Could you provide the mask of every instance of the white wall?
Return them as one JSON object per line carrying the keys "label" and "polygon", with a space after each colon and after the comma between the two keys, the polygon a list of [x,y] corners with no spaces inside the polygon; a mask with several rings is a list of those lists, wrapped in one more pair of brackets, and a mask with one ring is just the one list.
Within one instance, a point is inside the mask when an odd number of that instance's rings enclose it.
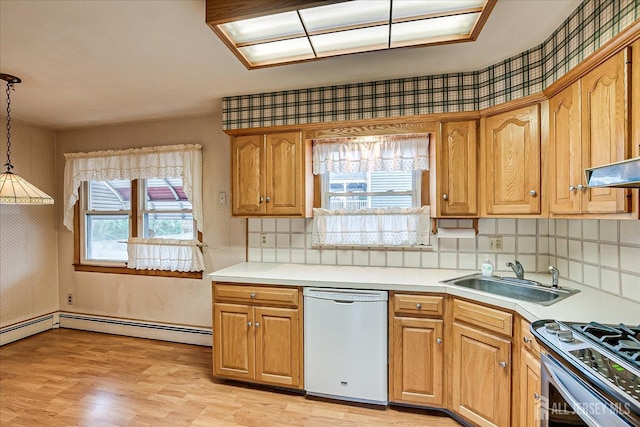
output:
{"label": "white wall", "polygon": [[[58,311],[58,283],[57,210],[55,205],[32,206],[22,205],[0,205],[0,329]],[[56,194],[55,145],[55,132],[35,127],[12,119],[11,158],[14,167],[13,172],[30,182],[53,197],[57,205],[61,198]],[[2,164],[6,162],[5,132],[2,132],[2,144],[0,148]],[[7,342],[4,328],[0,337],[0,343]],[[1,122],[5,123],[5,118],[1,116]],[[7,170],[2,166],[2,172]]]}
{"label": "white wall", "polygon": [[[230,154],[229,137],[222,131],[221,112],[201,116],[103,126],[59,132],[56,151],[58,192],[62,193],[64,161],[63,153],[109,149],[122,149],[148,146],[196,143],[203,145],[203,170],[204,228],[203,235],[206,272],[210,272],[245,260],[245,220],[231,217],[229,204],[218,205],[218,192],[225,191],[229,200],[230,190]],[[73,233],[65,228],[60,219],[57,229],[59,236],[59,280],[60,284],[59,301],[61,311],[137,321],[207,328],[211,328],[211,284],[209,280],[152,277],[73,271]],[[66,299],[67,293],[74,293],[74,305],[68,305]],[[62,219],[62,204],[58,204],[58,216]]]}

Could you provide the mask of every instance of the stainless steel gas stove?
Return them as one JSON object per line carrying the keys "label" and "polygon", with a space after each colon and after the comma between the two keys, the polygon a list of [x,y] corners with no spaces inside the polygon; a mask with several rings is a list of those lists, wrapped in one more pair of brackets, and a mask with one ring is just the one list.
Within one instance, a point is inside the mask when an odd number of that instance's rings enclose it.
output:
{"label": "stainless steel gas stove", "polygon": [[595,427],[640,426],[640,326],[614,325],[604,325],[593,322],[583,323],[552,321],[535,321],[531,327],[533,333],[549,354],[541,354],[542,410],[540,418],[542,426],[588,426]]}

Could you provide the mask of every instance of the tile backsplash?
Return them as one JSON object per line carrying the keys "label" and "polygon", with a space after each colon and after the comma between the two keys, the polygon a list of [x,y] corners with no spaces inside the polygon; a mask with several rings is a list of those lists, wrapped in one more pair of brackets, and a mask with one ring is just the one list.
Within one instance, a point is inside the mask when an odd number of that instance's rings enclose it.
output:
{"label": "tile backsplash", "polygon": [[[334,248],[322,249],[311,247],[312,219],[282,219],[266,218],[262,219],[248,219],[248,261],[311,264],[402,267],[453,269],[479,271],[484,258],[489,257],[498,272],[511,271],[505,266],[507,262],[517,259],[522,263],[526,271],[547,272],[548,265],[553,264],[559,268],[561,276],[626,298],[640,301],[640,221],[598,220],[510,219],[479,219],[479,235],[474,239],[439,238],[432,236],[432,246],[421,249],[338,249]],[[468,228],[472,227],[471,220],[440,220],[438,226]],[[490,237],[501,236],[503,247],[499,252],[489,250]]]}

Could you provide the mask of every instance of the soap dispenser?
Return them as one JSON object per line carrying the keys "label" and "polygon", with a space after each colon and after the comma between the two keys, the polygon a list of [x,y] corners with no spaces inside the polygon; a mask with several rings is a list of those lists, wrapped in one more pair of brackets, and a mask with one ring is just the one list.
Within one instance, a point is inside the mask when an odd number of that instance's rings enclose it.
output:
{"label": "soap dispenser", "polygon": [[487,277],[492,277],[493,275],[493,265],[489,258],[489,256],[487,256],[481,266],[482,276]]}

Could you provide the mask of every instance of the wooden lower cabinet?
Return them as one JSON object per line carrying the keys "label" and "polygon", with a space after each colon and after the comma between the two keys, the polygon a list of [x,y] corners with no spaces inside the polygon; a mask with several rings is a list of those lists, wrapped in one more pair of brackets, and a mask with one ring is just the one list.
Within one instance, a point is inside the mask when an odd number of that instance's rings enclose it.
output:
{"label": "wooden lower cabinet", "polygon": [[393,402],[439,407],[443,405],[444,379],[443,320],[406,317],[393,317],[391,328],[392,343],[390,347],[392,360],[390,364],[390,393],[389,400]]}
{"label": "wooden lower cabinet", "polygon": [[[241,380],[298,389],[303,388],[302,331],[302,314],[300,306],[296,307],[274,307],[261,305],[260,294],[251,293],[256,299],[255,303],[245,303],[227,302],[214,299],[213,310],[213,370],[216,377]],[[221,285],[229,289],[233,290],[233,285]],[[214,298],[218,292],[214,283]],[[257,288],[266,290],[265,295],[269,295],[268,288]],[[239,290],[243,286],[238,284]]]}
{"label": "wooden lower cabinet", "polygon": [[520,424],[523,427],[539,427],[541,419],[540,415],[541,403],[540,393],[541,389],[541,382],[540,378],[541,372],[540,357],[522,348],[520,355],[520,406],[519,410]]}
{"label": "wooden lower cabinet", "polygon": [[454,321],[451,330],[452,342],[450,347],[452,364],[449,368],[452,403],[451,409],[465,418],[480,426],[509,426],[511,415],[510,403],[511,395],[510,391],[511,383],[511,341],[494,334]]}

